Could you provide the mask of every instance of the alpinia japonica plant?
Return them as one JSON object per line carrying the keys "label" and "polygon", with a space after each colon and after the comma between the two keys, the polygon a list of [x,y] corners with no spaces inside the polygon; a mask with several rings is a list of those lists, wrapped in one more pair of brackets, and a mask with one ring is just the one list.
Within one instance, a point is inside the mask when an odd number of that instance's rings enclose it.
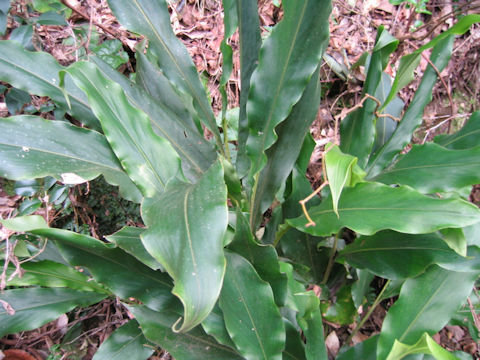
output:
{"label": "alpinia japonica plant", "polygon": [[[325,181],[319,196],[308,196],[313,191],[305,175],[314,143],[308,132],[320,103],[319,67],[328,39],[330,0],[283,0],[284,16],[262,45],[256,0],[224,0],[226,37],[222,45],[224,64],[221,86],[226,84],[232,69],[232,52],[227,40],[238,27],[240,43],[241,83],[238,142],[228,142],[225,101],[221,133],[217,125],[209,101],[188,53],[173,33],[164,0],[108,1],[113,12],[125,28],[145,36],[149,46],[137,49],[135,82],[130,80],[96,57],[63,68],[47,53],[29,52],[13,41],[0,41],[0,80],[33,94],[47,97],[83,126],[31,116],[16,116],[0,119],[0,176],[15,180],[52,176],[62,183],[81,183],[102,175],[127,199],[140,203],[145,228],[126,227],[103,240],[52,227],[40,216],[20,217],[1,221],[6,228],[40,237],[49,243],[42,255],[22,265],[25,275],[13,278],[14,266],[7,271],[9,288],[0,294],[5,310],[0,311],[0,336],[36,328],[78,306],[93,304],[109,296],[119,298],[135,318],[115,332],[100,348],[94,359],[129,358],[147,359],[153,350],[142,345],[152,343],[165,349],[177,359],[327,359],[323,319],[343,325],[353,322],[375,276],[388,280],[373,305],[391,296],[399,296],[385,318],[381,333],[339,355],[341,359],[400,359],[411,353],[426,353],[448,360],[453,356],[429,337],[448,324],[468,297],[480,272],[480,238],[473,236],[480,220],[480,209],[466,200],[472,185],[480,182],[480,113],[474,113],[460,132],[438,137],[401,155],[422,117],[438,75],[448,63],[455,34],[464,34],[480,15],[470,15],[414,53],[403,57],[394,81],[383,71],[399,42],[380,26],[374,49],[365,62],[367,76],[363,90],[363,105],[351,112],[341,124],[340,146],[329,144],[324,157]],[[406,109],[396,93],[409,83],[425,49],[431,49],[430,62],[412,102]],[[320,298],[308,289],[315,283],[323,290]],[[202,137],[204,126],[214,135],[211,142]],[[123,335],[137,340],[127,344],[117,344]],[[275,203],[268,223],[263,214]],[[344,246],[347,233],[356,238]]]}

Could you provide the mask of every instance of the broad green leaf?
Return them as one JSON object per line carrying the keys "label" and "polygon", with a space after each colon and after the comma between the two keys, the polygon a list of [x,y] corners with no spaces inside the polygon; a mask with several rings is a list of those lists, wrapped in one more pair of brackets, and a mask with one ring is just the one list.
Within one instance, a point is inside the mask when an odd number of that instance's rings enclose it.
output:
{"label": "broad green leaf", "polygon": [[401,232],[416,234],[432,232],[444,228],[457,228],[467,226],[480,221],[480,211],[475,205],[459,199],[440,199],[426,196],[406,186],[394,188],[383,184],[366,182],[357,184],[354,188],[344,188],[338,207],[339,219],[333,211],[331,196],[327,197],[320,205],[308,210],[316,225],[311,227],[306,227],[307,221],[304,215],[295,219],[288,220],[289,224],[304,232],[317,236],[328,236],[338,232],[341,228],[345,227],[364,235],[370,235],[385,229],[389,229]]}
{"label": "broad green leaf", "polygon": [[[366,169],[368,178],[375,176],[388,166],[395,156],[404,149],[405,145],[409,143],[412,137],[414,131],[422,122],[422,118],[425,106],[431,101],[433,87],[437,80],[437,72],[432,66],[428,65],[425,71],[421,82],[417,90],[413,99],[400,122],[388,142],[374,153],[370,158]],[[438,43],[432,50],[430,58],[431,61],[439,72],[443,71],[451,56],[454,37],[450,36]]]}
{"label": "broad green leaf", "polygon": [[463,187],[480,183],[480,146],[464,150],[452,150],[446,149],[439,145],[432,143],[427,143],[423,145],[413,145],[412,149],[406,154],[399,157],[397,162],[376,176],[371,179],[375,181],[387,184],[396,184],[407,185],[412,187],[423,193],[430,193],[454,191]]}
{"label": "broad green leaf", "polygon": [[230,252],[226,252],[227,268],[219,303],[224,315],[225,324],[232,339],[243,356],[248,359],[282,359],[282,352],[285,345],[285,328],[279,310],[275,304],[272,291],[269,285],[260,278],[251,264],[241,256]]}
{"label": "broad green leaf", "polygon": [[154,271],[120,249],[114,248],[112,244],[107,244],[88,236],[60,229],[48,228],[43,217],[35,216],[22,217],[6,220],[2,220],[2,224],[9,229],[28,232],[45,237],[52,240],[56,240],[56,244],[61,254],[71,265],[86,267],[96,281],[103,284],[116,295],[126,299],[133,297],[138,299],[151,308],[158,310],[177,305],[176,298],[171,295],[172,282],[169,276],[158,271]]}
{"label": "broad green leaf", "polygon": [[449,247],[462,256],[467,256],[467,243],[466,238],[462,229],[456,229],[441,229],[440,233],[443,240]]}
{"label": "broad green leaf", "polygon": [[360,360],[358,359],[367,360],[377,360],[376,353],[377,343],[379,335],[375,335],[362,342],[348,349],[342,348],[337,356],[337,360]]}
{"label": "broad green leaf", "polygon": [[252,228],[256,228],[261,221],[262,214],[267,210],[274,200],[277,193],[291,172],[302,148],[303,143],[311,124],[315,118],[317,113],[320,100],[319,68],[311,78],[299,102],[295,104],[289,116],[275,130],[278,136],[278,140],[271,148],[266,151],[267,161],[265,168],[261,172],[258,179],[258,183],[252,194],[251,210],[250,212]]}
{"label": "broad green leaf", "polygon": [[[341,150],[345,153],[347,153],[357,157],[359,166],[363,168],[367,162],[375,140],[375,110],[379,105],[373,100],[369,98],[364,101],[362,107],[349,114],[341,123]],[[398,40],[391,35],[381,26],[378,30],[375,46],[372,53],[368,67],[367,76],[363,89],[362,96],[368,95],[374,96],[380,83],[383,73],[383,71],[387,64],[391,53],[395,50],[398,44]]]}
{"label": "broad green leaf", "polygon": [[478,262],[459,255],[448,246],[442,238],[435,234],[412,235],[399,233],[391,231],[384,231],[371,236],[360,237],[353,243],[349,245],[339,253],[340,258],[345,259],[349,264],[362,269],[367,269],[378,276],[390,279],[395,279],[410,278],[416,276],[425,271],[428,266],[434,264],[455,270],[455,264],[461,264],[467,268],[467,263],[472,262],[472,266]]}
{"label": "broad green leaf", "polygon": [[121,74],[111,68],[97,57],[90,58],[95,62],[104,75],[111,80],[121,85],[130,103],[135,107],[144,111],[150,118],[153,129],[157,135],[164,138],[169,141],[182,160],[182,167],[187,178],[194,182],[212,165],[217,156],[213,147],[209,142],[204,139],[203,135],[198,133],[198,130],[184,123],[184,121],[167,106],[169,98],[158,101],[154,100],[151,96],[137,85]]}
{"label": "broad green leaf", "polygon": [[231,244],[229,245],[229,249],[244,257],[254,266],[260,277],[271,285],[274,295],[275,301],[278,306],[283,306],[284,304],[287,291],[287,278],[280,270],[278,256],[275,248],[271,245],[262,245],[256,242],[254,236],[251,232],[249,226],[248,221],[244,214],[238,209],[236,214],[237,222],[235,232],[235,236]]}
{"label": "broad green leaf", "polygon": [[393,99],[400,89],[409,84],[414,79],[414,72],[420,60],[422,52],[435,46],[443,40],[454,35],[461,35],[468,31],[472,24],[480,22],[480,15],[476,14],[471,14],[463,17],[452,27],[440,34],[411,54],[406,55],[401,58],[399,68],[390,92],[383,106],[387,105]]}
{"label": "broad green leaf", "polygon": [[161,264],[156,261],[146,250],[141,240],[140,235],[146,230],[142,228],[126,226],[117,232],[113,234],[105,237],[109,242],[113,243],[123,250],[129,254],[133,256],[146,265],[154,270],[162,269]]}
{"label": "broad green leaf", "polygon": [[277,24],[263,45],[259,57],[259,64],[252,75],[250,88],[248,97],[247,110],[249,133],[246,146],[247,153],[252,164],[249,174],[253,177],[264,167],[267,161],[265,150],[269,149],[277,140],[278,136],[275,132],[275,127],[286,119],[293,107],[300,99],[310,79],[317,68],[328,41],[328,21],[331,9],[331,2],[327,0],[284,0],[282,4],[284,11],[284,16],[281,22]]}
{"label": "broad green leaf", "polygon": [[354,169],[357,162],[357,158],[351,155],[342,153],[338,146],[330,143],[326,147],[325,163],[326,173],[330,189],[332,195],[333,209],[338,218],[338,202],[342,191],[345,186],[354,186],[361,178],[363,174],[358,174],[359,170],[355,171]]}
{"label": "broad green leaf", "polygon": [[172,28],[166,2],[162,0],[135,0],[131,1],[109,1],[110,8],[123,26],[129,30],[143,35],[149,40],[149,49],[158,59],[158,66],[177,89],[193,98],[195,107],[199,117],[213,134],[219,147],[221,147],[220,135],[215,120],[214,115],[204,89],[200,81],[197,71],[187,50],[175,35]]}
{"label": "broad green leaf", "polygon": [[15,180],[37,178],[48,176],[52,176],[65,183],[71,183],[77,179],[81,182],[93,179],[102,174],[108,183],[120,186],[120,194],[127,199],[140,202],[142,196],[137,188],[124,171],[104,136],[97,132],[58,121],[50,121],[34,116],[16,116],[0,119],[0,132],[4,135],[0,141],[0,173],[3,177]]}
{"label": "broad green leaf", "polygon": [[203,321],[201,325],[207,334],[214,337],[220,344],[228,346],[232,348],[232,349],[236,349],[235,343],[232,340],[226,328],[223,313],[219,306],[218,301],[208,316]]}
{"label": "broad green leaf", "polygon": [[10,4],[11,0],[3,0],[0,4],[0,35],[2,35],[3,36],[6,30],[7,24],[7,18],[10,7]]}
{"label": "broad green leaf", "polygon": [[335,296],[335,300],[323,301],[321,306],[323,318],[330,322],[341,325],[346,325],[351,324],[355,321],[355,317],[357,313],[352,297],[352,285],[344,285],[336,292]]}
{"label": "broad green leaf", "polygon": [[283,352],[282,360],[306,360],[305,353],[305,346],[299,332],[296,328],[291,322],[284,318],[283,319],[286,331],[286,337],[285,348]]}
{"label": "broad green leaf", "polygon": [[456,150],[468,149],[476,147],[479,145],[480,126],[480,111],[478,111],[473,113],[465,125],[457,132],[453,134],[449,135],[443,134],[444,135],[439,135],[434,138],[434,142],[440,145],[449,149],[458,149]]}
{"label": "broad green leaf", "polygon": [[96,130],[102,130],[98,120],[92,112],[84,94],[73,83],[70,78],[66,78],[65,90],[69,97],[71,107],[68,106],[63,91],[60,86],[59,72],[64,69],[50,54],[43,52],[31,52],[26,50],[19,44],[13,41],[0,41],[0,80],[8,83],[17,88],[39,96],[49,96],[59,107],[68,112],[79,121]]}
{"label": "broad green leaf", "polygon": [[289,229],[281,239],[280,242],[282,253],[295,264],[299,264],[305,268],[303,272],[296,268],[303,276],[307,276],[312,282],[317,283],[321,282],[328,262],[329,255],[327,249],[318,247],[318,243],[323,239],[299,231],[295,229]]}
{"label": "broad green leaf", "polygon": [[250,80],[253,72],[257,66],[260,48],[262,43],[260,31],[260,26],[257,0],[235,0],[237,11],[240,54],[239,53],[241,71],[240,78],[241,90],[239,104],[238,147],[236,167],[239,175],[242,179],[246,175],[250,166],[250,161],[246,154],[246,142],[248,137],[249,129],[247,115],[247,103],[250,86]]}
{"label": "broad green leaf", "polygon": [[221,163],[217,161],[196,184],[188,184],[180,182],[171,182],[167,187],[165,193],[157,198],[150,198],[145,200],[142,206],[142,216],[148,228],[141,236],[143,244],[149,253],[161,264],[174,280],[175,284],[172,293],[180,298],[184,306],[184,317],[183,324],[178,328],[176,323],[173,331],[184,332],[188,331],[203,321],[212,309],[219,295],[225,270],[225,258],[223,252],[223,239],[228,223],[227,192],[223,177],[223,169]]}
{"label": "broad green leaf", "polygon": [[148,116],[140,110],[130,105],[120,85],[105,78],[95,65],[87,62],[76,62],[66,70],[73,77],[74,81],[86,94],[94,112],[100,120],[105,134],[113,150],[128,174],[141,190],[143,195],[148,197],[162,193],[168,181],[177,176],[182,177],[180,159],[170,143],[164,139],[157,136],[153,131]]}
{"label": "broad green leaf", "polygon": [[[98,302],[105,298],[107,295],[91,292],[85,292],[64,288],[24,288],[5,290],[0,294],[0,299],[3,305],[0,309],[0,336],[2,337],[7,334],[12,334],[27,330],[32,330],[58,318],[61,315],[79,306],[87,306]],[[10,308],[10,314],[6,309],[7,303]]]}
{"label": "broad green leaf", "polygon": [[383,324],[377,347],[377,360],[386,359],[394,344],[395,340],[405,344],[413,344],[419,340],[424,333],[432,335],[442,329],[455,312],[464,302],[471,291],[478,276],[479,272],[457,272],[445,270],[433,264],[424,274],[414,278],[407,279],[402,287],[399,298],[389,310]]}
{"label": "broad green leaf", "polygon": [[366,270],[362,270],[363,269],[359,268],[355,269],[355,271],[357,276],[357,280],[353,283],[352,288],[352,299],[357,310],[360,306],[364,304],[365,299],[367,295],[371,289],[370,285],[374,278],[374,276],[371,272]]}
{"label": "broad green leaf", "polygon": [[426,333],[413,345],[407,345],[400,342],[396,340],[392,349],[387,358],[387,360],[400,360],[411,354],[431,354],[437,360],[457,360],[458,358],[448,351],[443,348],[438,344]]}
{"label": "broad green leaf", "polygon": [[[86,291],[92,291],[105,294],[110,295],[110,292],[84,274],[71,267],[62,264],[47,260],[36,262],[26,262],[21,266],[24,271],[23,275],[21,277],[17,276],[7,282],[7,286],[26,286],[37,285],[45,287],[65,287],[77,290]],[[11,267],[7,273],[7,280],[14,269]]]}
{"label": "broad green leaf", "polygon": [[100,345],[92,360],[114,360],[137,359],[147,359],[154,353],[154,348],[150,346],[148,341],[145,338],[136,320],[131,320],[117,329]]}
{"label": "broad green leaf", "polygon": [[173,356],[177,360],[239,360],[244,359],[236,351],[226,346],[220,344],[212,337],[208,335],[199,327],[185,333],[178,333],[171,331],[176,322],[178,317],[176,313],[169,311],[156,312],[144,306],[126,306],[139,323],[146,338],[151,341],[159,345]]}
{"label": "broad green leaf", "polygon": [[301,328],[306,339],[305,351],[307,360],[327,360],[327,351],[325,346],[323,326],[319,300],[313,291],[305,292],[305,287],[300,283],[294,279],[293,271],[293,267],[289,264],[281,262],[281,268],[286,274],[288,279],[289,297],[287,305],[298,312],[296,317],[298,324]]}

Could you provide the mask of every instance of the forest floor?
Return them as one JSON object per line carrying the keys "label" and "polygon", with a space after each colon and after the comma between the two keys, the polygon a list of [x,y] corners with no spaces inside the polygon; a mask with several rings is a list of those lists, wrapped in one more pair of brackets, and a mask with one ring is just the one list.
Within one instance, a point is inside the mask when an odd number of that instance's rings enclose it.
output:
{"label": "forest floor", "polygon": [[[444,0],[427,1],[430,14],[420,14],[404,4],[395,7],[387,0],[344,1],[334,0],[330,26],[330,42],[326,52],[345,72],[338,74],[324,62],[322,69],[323,94],[318,116],[310,130],[318,146],[312,157],[309,172],[312,184],[321,182],[321,154],[326,143],[336,141],[338,125],[349,109],[361,101],[361,82],[365,79],[364,66],[353,67],[364,52],[372,50],[378,27],[383,26],[401,42],[385,71],[394,76],[400,57],[415,50],[452,25],[457,17],[452,1]],[[463,36],[456,38],[452,59],[432,92],[433,100],[424,113],[424,123],[416,132],[415,141],[421,143],[438,134],[459,129],[472,112],[480,109],[480,27],[477,23]],[[70,327],[65,327],[66,316],[39,329],[0,339],[0,349],[13,348],[27,350],[33,359],[91,359],[99,345],[117,327],[126,321],[128,314],[115,300],[107,300],[93,307],[78,310],[69,318],[84,324],[80,332],[72,332]],[[111,13],[105,0],[67,1],[74,9],[67,26],[41,25],[35,28],[33,46],[53,54],[62,64],[69,64],[82,56],[82,48],[93,40],[92,29],[98,29],[98,43],[115,38],[122,42],[124,51],[129,55],[129,61],[119,69],[127,74],[133,72],[135,66],[132,54],[141,39],[122,28]],[[222,58],[219,47],[224,33],[221,2],[217,0],[181,0],[171,4],[171,19],[175,33],[185,44],[207,85],[214,108],[217,112],[221,109],[219,82],[222,71]],[[434,336],[435,340],[450,350],[463,350],[479,358],[478,344],[474,342],[464,327],[449,326]],[[282,17],[282,9],[271,0],[259,0],[259,11],[262,31],[265,36]],[[328,350],[333,359],[348,335],[349,329],[329,323],[326,332]],[[354,342],[359,342],[379,332],[386,311],[380,305],[366,324],[365,329],[354,338]],[[7,219],[18,207],[22,197],[13,195],[0,184],[0,217]],[[228,83],[229,109],[239,104],[239,59],[235,56],[232,75]],[[399,93],[406,105],[411,101],[422,73],[428,64],[426,59],[422,58],[415,80]],[[480,1],[460,1],[454,2],[460,14],[480,11]],[[15,2],[10,14],[22,17],[39,16],[27,9],[25,0]],[[80,43],[72,43],[65,40],[72,37],[72,28],[83,26],[90,30]],[[0,117],[9,115],[4,99],[0,94]],[[157,360],[171,358],[159,349],[151,358]],[[238,33],[229,40],[234,51],[238,50]],[[86,205],[76,209],[89,219],[90,213]],[[8,23],[9,29],[17,28],[18,24],[11,16]],[[29,359],[24,352],[15,359]],[[472,195],[479,201],[480,190]],[[96,225],[95,220],[90,218],[91,225]],[[67,329],[70,338],[65,340]]]}

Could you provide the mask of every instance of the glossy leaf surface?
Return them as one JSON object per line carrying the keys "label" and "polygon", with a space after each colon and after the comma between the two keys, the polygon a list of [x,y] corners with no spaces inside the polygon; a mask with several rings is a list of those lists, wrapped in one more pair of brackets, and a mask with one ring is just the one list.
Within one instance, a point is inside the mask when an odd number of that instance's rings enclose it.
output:
{"label": "glossy leaf surface", "polygon": [[[47,260],[36,262],[26,262],[21,266],[24,271],[22,277],[16,276],[6,283],[9,286],[26,286],[37,285],[47,287],[65,287],[77,290],[86,291],[92,291],[109,295],[110,292],[84,274],[71,267],[62,264]],[[13,271],[13,270],[7,272],[7,280]]]}
{"label": "glossy leaf surface", "polygon": [[448,135],[445,134],[436,136],[434,139],[434,142],[440,145],[449,149],[468,149],[479,146],[480,126],[480,111],[478,111],[473,113],[466,123],[459,131],[454,134]]}
{"label": "glossy leaf surface", "polygon": [[178,360],[239,360],[244,359],[236,351],[226,346],[220,344],[212,337],[208,335],[199,327],[185,333],[179,333],[173,332],[171,328],[177,320],[178,314],[168,311],[156,312],[144,306],[128,306],[128,308],[133,314],[139,323],[146,338],[162,347]]}
{"label": "glossy leaf surface", "polygon": [[387,184],[398,184],[410,186],[424,193],[448,192],[453,191],[466,186],[480,183],[480,147],[463,150],[450,150],[433,143],[429,143],[422,145],[413,145],[412,149],[406,155],[401,155],[396,163],[372,179],[375,181]]}
{"label": "glossy leaf surface", "polygon": [[30,330],[34,329],[56,319],[61,315],[73,309],[78,306],[87,306],[98,302],[105,298],[106,295],[93,292],[85,292],[64,288],[23,288],[6,290],[0,294],[0,300],[10,305],[14,312],[13,315],[7,313],[5,306],[0,307],[0,336],[17,333],[21,331]]}
{"label": "glossy leaf surface", "polygon": [[415,345],[407,345],[400,343],[402,342],[395,341],[392,351],[388,354],[387,360],[399,360],[404,358],[409,355],[414,354],[429,354],[433,356],[436,360],[457,360],[458,358],[435,342],[426,332]]}
{"label": "glossy leaf surface", "polygon": [[265,168],[260,172],[258,183],[252,196],[251,215],[251,221],[255,229],[259,224],[262,215],[273,202],[277,193],[291,172],[302,148],[302,145],[310,127],[317,113],[320,100],[320,93],[319,70],[317,70],[311,78],[299,102],[295,104],[289,116],[275,130],[278,136],[278,140],[271,148],[266,151],[267,161]]}
{"label": "glossy leaf surface", "polygon": [[309,214],[315,222],[317,226],[307,227],[305,215],[295,219],[287,220],[291,225],[302,231],[318,236],[327,236],[337,232],[343,227],[349,228],[361,234],[370,235],[385,229],[391,229],[396,231],[415,234],[432,232],[444,228],[456,228],[466,226],[478,222],[480,218],[480,212],[476,206],[462,200],[454,199],[437,199],[423,195],[408,187],[400,187],[394,188],[378,183],[360,183],[353,187],[344,189],[338,207],[339,219],[333,211],[331,196],[327,198],[319,205],[309,210]]}
{"label": "glossy leaf surface", "polygon": [[147,359],[154,353],[154,348],[145,346],[150,344],[145,338],[136,320],[130,320],[129,322],[116,329],[100,346],[94,355],[93,360],[113,360],[136,359]]}
{"label": "glossy leaf surface", "polygon": [[217,156],[213,146],[194,128],[185,124],[183,120],[167,106],[168,98],[161,101],[156,100],[138,85],[130,81],[128,78],[111,68],[97,57],[92,57],[92,59],[106,77],[111,80],[120,84],[126,95],[129,102],[135,107],[142,110],[149,116],[154,132],[159,136],[165,139],[171,144],[182,160],[182,167],[187,178],[194,182],[212,165]]}
{"label": "glossy leaf surface", "polygon": [[[395,156],[404,149],[405,145],[409,143],[412,137],[414,131],[422,122],[422,118],[425,106],[431,101],[432,90],[437,80],[437,71],[432,66],[428,65],[425,71],[421,82],[417,90],[413,99],[394,132],[388,142],[371,156],[366,169],[368,178],[375,176],[388,166]],[[448,63],[451,55],[454,38],[452,36],[446,38],[437,44],[432,50],[430,60],[440,73]]]}
{"label": "glossy leaf surface", "polygon": [[331,7],[331,2],[327,0],[304,0],[298,1],[286,0],[282,3],[284,11],[284,18],[274,29],[261,48],[259,59],[259,64],[252,75],[247,107],[249,134],[247,141],[247,152],[252,164],[250,171],[252,176],[258,173],[265,165],[267,160],[264,152],[277,141],[277,135],[274,130],[277,125],[286,119],[292,108],[300,99],[308,82],[318,65],[328,40],[328,23]]}
{"label": "glossy leaf surface", "polygon": [[140,235],[146,230],[141,228],[126,226],[117,232],[113,234],[106,237],[107,240],[115,244],[123,250],[136,258],[141,262],[154,270],[163,269],[160,263],[155,260],[147,251],[144,246],[141,240]]}
{"label": "glossy leaf surface", "polygon": [[389,310],[383,324],[377,348],[377,359],[386,359],[394,344],[395,340],[407,344],[413,344],[418,341],[425,332],[432,335],[438,331],[444,326],[466,299],[472,289],[479,272],[455,272],[446,270],[434,265],[423,274],[415,278],[407,279],[402,287],[399,298]]}
{"label": "glossy leaf surface", "polygon": [[196,184],[187,184],[179,182],[173,182],[168,185],[165,193],[160,197],[145,200],[142,207],[142,216],[148,228],[141,236],[143,244],[149,253],[161,264],[174,280],[175,286],[172,292],[182,300],[185,310],[183,323],[176,331],[185,332],[193,328],[206,318],[216,302],[219,295],[225,270],[225,260],[223,252],[223,239],[228,223],[227,192],[223,177],[223,169],[221,163],[217,161]]}
{"label": "glossy leaf surface", "polygon": [[220,344],[228,346],[233,349],[237,349],[229,334],[227,330],[225,325],[223,313],[219,306],[218,301],[206,319],[204,319],[201,325],[207,334],[214,337]]}
{"label": "glossy leaf surface", "polygon": [[51,55],[45,52],[32,52],[25,50],[19,43],[12,41],[0,41],[0,80],[8,83],[17,88],[38,96],[48,96],[60,107],[64,110],[67,111],[79,121],[96,130],[102,130],[98,120],[92,112],[85,96],[79,88],[74,85],[71,79],[66,79],[65,90],[70,98],[70,107],[66,102],[64,93],[60,86],[59,72],[64,69]]}
{"label": "glossy leaf surface", "polygon": [[285,330],[281,315],[274,301],[273,293],[268,283],[262,281],[251,264],[241,256],[227,251],[227,269],[219,303],[224,315],[225,323],[230,336],[236,345],[240,353],[248,359],[282,359],[282,352],[285,345]]}
{"label": "glossy leaf surface", "polygon": [[162,0],[134,0],[132,1],[109,1],[110,8],[123,26],[130,30],[145,36],[149,42],[149,49],[158,57],[158,64],[168,79],[182,92],[192,97],[194,101],[194,105],[199,117],[214,135],[219,146],[221,142],[219,133],[211,107],[192,60],[187,50],[175,35],[172,28],[166,2]]}
{"label": "glossy leaf surface", "polygon": [[100,120],[105,134],[113,150],[121,162],[123,167],[145,196],[151,196],[162,193],[168,181],[177,176],[181,177],[181,170],[180,159],[170,144],[164,139],[157,136],[153,131],[148,117],[145,113],[130,105],[121,87],[117,84],[105,78],[95,65],[85,62],[77,62],[70,66],[67,71],[71,74],[75,82],[87,95],[94,112]]}
{"label": "glossy leaf surface", "polygon": [[0,130],[4,135],[0,141],[0,174],[4,177],[15,180],[38,178],[48,176],[52,176],[61,181],[68,182],[67,175],[73,174],[85,180],[90,180],[102,174],[109,183],[120,186],[120,193],[129,200],[140,202],[141,198],[140,192],[124,171],[104,136],[97,132],[58,121],[50,121],[34,116],[15,116],[13,117],[0,119]]}

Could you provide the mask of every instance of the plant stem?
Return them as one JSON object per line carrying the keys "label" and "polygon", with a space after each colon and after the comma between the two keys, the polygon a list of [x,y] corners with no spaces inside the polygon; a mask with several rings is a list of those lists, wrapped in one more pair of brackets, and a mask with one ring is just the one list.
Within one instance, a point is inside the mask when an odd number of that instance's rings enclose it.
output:
{"label": "plant stem", "polygon": [[291,227],[291,226],[287,224],[283,224],[279,226],[279,230],[276,232],[276,236],[274,241],[273,246],[276,247],[281,239],[285,234]]}
{"label": "plant stem", "polygon": [[228,125],[226,117],[226,115],[222,110],[222,121],[223,135],[224,141],[225,153],[226,159],[230,162],[231,162],[231,158],[230,153],[228,142],[228,135],[227,133],[228,129]]}
{"label": "plant stem", "polygon": [[391,280],[388,280],[385,284],[380,293],[379,293],[371,307],[369,309],[367,313],[362,319],[358,325],[355,328],[347,339],[345,343],[345,344],[349,344],[353,338],[363,326],[365,323],[369,318],[375,309],[383,299],[382,298],[383,294],[387,288]]}
{"label": "plant stem", "polygon": [[334,242],[331,255],[330,254],[329,261],[327,267],[325,271],[324,277],[322,281],[322,284],[326,284],[330,275],[333,265],[338,243],[338,234],[336,234],[334,238]]}

